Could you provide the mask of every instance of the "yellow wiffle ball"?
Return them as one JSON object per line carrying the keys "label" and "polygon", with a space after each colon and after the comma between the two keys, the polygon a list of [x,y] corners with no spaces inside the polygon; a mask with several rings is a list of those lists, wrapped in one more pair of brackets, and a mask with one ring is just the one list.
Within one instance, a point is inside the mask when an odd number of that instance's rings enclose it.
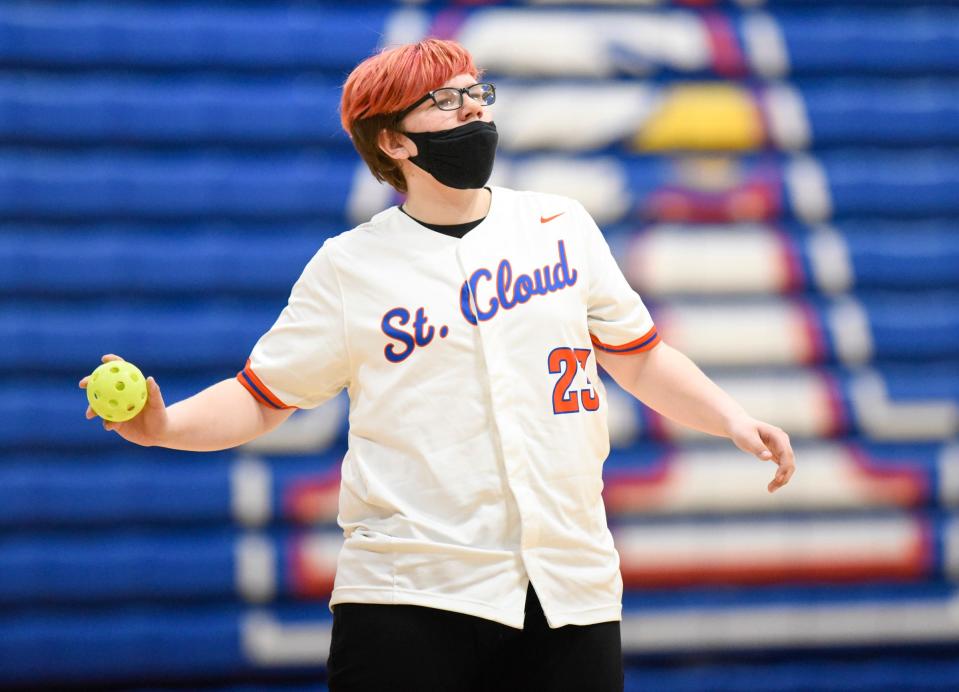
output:
{"label": "yellow wiffle ball", "polygon": [[103,419],[113,422],[123,422],[132,419],[144,408],[148,398],[146,381],[140,370],[133,364],[125,361],[118,360],[105,363],[96,368],[90,376],[86,389],[88,401],[94,412]]}

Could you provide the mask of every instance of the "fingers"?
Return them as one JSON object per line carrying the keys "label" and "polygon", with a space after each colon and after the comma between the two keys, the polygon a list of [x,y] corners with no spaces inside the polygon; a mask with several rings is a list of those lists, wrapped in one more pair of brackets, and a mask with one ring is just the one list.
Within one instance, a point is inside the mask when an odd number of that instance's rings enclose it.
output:
{"label": "fingers", "polygon": [[779,428],[766,424],[762,424],[759,431],[762,438],[767,447],[773,451],[777,456],[788,453],[791,454],[792,452],[788,436],[784,431]]}
{"label": "fingers", "polygon": [[761,460],[766,461],[773,458],[773,454],[764,442],[758,430],[754,428],[736,440],[738,446],[745,451],[754,455]]}
{"label": "fingers", "polygon": [[794,467],[792,467],[787,470],[779,470],[773,480],[768,484],[767,488],[768,492],[773,493],[788,483],[794,472]]}
{"label": "fingers", "polygon": [[774,478],[767,487],[767,490],[771,493],[786,485],[792,477],[795,471],[795,466],[791,464],[789,465],[781,464]]}
{"label": "fingers", "polygon": [[161,409],[165,407],[161,391],[159,386],[156,382],[154,378],[151,376],[147,378],[148,396],[147,406],[156,409]]}
{"label": "fingers", "polygon": [[772,426],[765,426],[761,432],[763,438],[767,445],[774,453],[773,459],[778,467],[774,479],[767,485],[767,490],[771,493],[786,485],[795,473],[795,456],[790,443],[788,435],[780,429]]}
{"label": "fingers", "polygon": [[790,480],[795,472],[795,460],[793,451],[787,434],[779,428],[760,421],[752,421],[748,425],[740,426],[738,434],[733,438],[737,445],[745,451],[753,454],[762,461],[772,461],[778,466],[773,479],[767,486],[767,490],[771,493],[786,485]]}
{"label": "fingers", "polygon": [[[89,420],[97,416],[90,406],[88,406],[85,412],[85,418]],[[86,389],[88,383],[90,378],[89,376],[85,376],[79,381],[78,386],[82,389]]]}

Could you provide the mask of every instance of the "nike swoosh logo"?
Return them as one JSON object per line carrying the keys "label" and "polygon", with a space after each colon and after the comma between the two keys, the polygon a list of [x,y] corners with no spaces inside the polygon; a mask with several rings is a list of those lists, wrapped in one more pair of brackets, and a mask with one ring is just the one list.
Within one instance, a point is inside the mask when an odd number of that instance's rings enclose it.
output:
{"label": "nike swoosh logo", "polygon": [[549,217],[545,217],[541,216],[540,221],[542,223],[547,223],[564,214],[566,212],[561,212],[559,213]]}

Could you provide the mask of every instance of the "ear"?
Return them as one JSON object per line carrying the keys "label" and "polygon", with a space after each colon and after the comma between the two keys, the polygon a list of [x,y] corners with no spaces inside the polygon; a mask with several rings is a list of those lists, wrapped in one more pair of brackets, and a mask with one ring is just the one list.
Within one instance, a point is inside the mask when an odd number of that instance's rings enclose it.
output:
{"label": "ear", "polygon": [[397,160],[408,159],[418,153],[415,144],[406,136],[394,130],[384,128],[378,133],[377,144],[384,153],[391,158]]}

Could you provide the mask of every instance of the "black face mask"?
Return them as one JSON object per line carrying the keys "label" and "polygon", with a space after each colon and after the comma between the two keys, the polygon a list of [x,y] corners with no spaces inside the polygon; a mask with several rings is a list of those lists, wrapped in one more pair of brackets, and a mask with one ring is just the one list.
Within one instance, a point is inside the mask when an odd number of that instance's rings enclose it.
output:
{"label": "black face mask", "polygon": [[458,189],[477,189],[483,187],[491,176],[498,138],[496,127],[492,122],[475,121],[449,130],[434,132],[404,132],[416,145],[418,154],[408,160],[430,174],[443,185]]}

